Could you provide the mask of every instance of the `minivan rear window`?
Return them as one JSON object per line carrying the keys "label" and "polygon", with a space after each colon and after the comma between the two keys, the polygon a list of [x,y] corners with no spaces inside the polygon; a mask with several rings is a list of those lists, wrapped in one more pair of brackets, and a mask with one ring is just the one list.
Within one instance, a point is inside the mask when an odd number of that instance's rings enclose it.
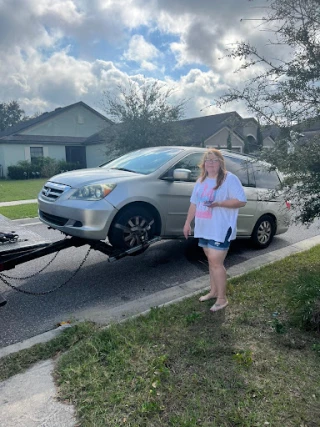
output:
{"label": "minivan rear window", "polygon": [[253,183],[249,184],[248,169],[248,161],[240,159],[241,158],[236,158],[225,156],[224,157],[227,171],[229,171],[237,176],[240,180],[243,186],[252,186]]}
{"label": "minivan rear window", "polygon": [[255,176],[256,186],[257,188],[272,189],[279,189],[281,185],[281,183],[278,175],[276,171],[268,169],[268,166],[264,166],[263,164],[255,164],[253,165]]}

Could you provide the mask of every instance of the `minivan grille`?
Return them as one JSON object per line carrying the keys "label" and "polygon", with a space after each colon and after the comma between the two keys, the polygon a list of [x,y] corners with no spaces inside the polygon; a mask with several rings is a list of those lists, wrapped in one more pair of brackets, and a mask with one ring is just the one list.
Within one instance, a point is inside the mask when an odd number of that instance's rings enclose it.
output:
{"label": "minivan grille", "polygon": [[64,226],[68,221],[68,219],[61,217],[49,214],[42,211],[39,211],[40,218],[41,218],[51,224],[59,226]]}
{"label": "minivan grille", "polygon": [[61,184],[56,184],[49,181],[44,186],[41,191],[41,195],[44,200],[54,202],[66,191],[71,188],[69,186]]}

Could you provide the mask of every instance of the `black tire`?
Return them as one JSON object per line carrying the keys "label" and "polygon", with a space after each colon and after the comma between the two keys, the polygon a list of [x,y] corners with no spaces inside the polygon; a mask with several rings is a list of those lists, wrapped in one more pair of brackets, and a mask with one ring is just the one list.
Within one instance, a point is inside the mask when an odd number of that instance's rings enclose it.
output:
{"label": "black tire", "polygon": [[263,215],[257,222],[252,233],[251,238],[254,247],[261,249],[268,247],[272,240],[274,236],[276,228],[275,220],[269,215]]}
{"label": "black tire", "polygon": [[[152,239],[155,235],[155,221],[153,215],[148,210],[143,207],[132,206],[124,209],[118,214],[111,225],[108,237],[112,246],[118,249],[128,250],[145,242]],[[139,251],[139,253],[143,252],[147,247]]]}

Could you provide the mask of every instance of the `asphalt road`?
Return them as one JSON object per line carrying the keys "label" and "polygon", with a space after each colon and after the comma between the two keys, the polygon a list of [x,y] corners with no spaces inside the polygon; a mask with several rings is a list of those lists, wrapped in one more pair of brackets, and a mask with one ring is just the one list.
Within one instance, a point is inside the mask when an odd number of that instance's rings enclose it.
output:
{"label": "asphalt road", "polygon": [[[0,281],[0,291],[9,302],[0,309],[0,348],[26,339],[55,328],[59,322],[77,319],[77,313],[88,308],[98,308],[106,310],[124,303],[208,274],[207,264],[201,249],[197,248],[193,240],[179,240],[175,241],[161,241],[151,246],[144,254],[134,257],[127,257],[110,264],[105,255],[92,250],[83,266],[72,280],[58,290],[44,295],[32,296],[13,290]],[[64,284],[78,268],[88,251],[88,246],[61,251],[53,261],[39,274],[35,274],[47,265],[54,255],[49,255],[40,259],[28,262],[4,273],[17,278],[33,276],[24,280],[8,279],[17,288],[35,292],[49,292],[54,288]],[[308,228],[292,225],[288,232],[275,238],[271,245],[266,250],[254,250],[247,240],[234,241],[226,259],[226,268],[252,258],[287,246],[319,234],[320,221]],[[43,225],[33,220],[23,220],[18,222],[47,240],[59,240],[63,236],[57,231],[49,230]]]}

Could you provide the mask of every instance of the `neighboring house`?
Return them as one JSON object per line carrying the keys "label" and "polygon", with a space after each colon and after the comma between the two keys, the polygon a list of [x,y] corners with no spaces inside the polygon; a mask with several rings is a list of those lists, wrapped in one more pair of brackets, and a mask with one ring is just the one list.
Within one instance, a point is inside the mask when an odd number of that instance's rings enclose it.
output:
{"label": "neighboring house", "polygon": [[293,132],[295,133],[295,137],[298,138],[300,144],[305,144],[311,141],[311,140],[315,140],[319,141],[320,139],[320,118],[318,117],[312,119],[306,120],[303,122],[293,127]]}
{"label": "neighboring house", "polygon": [[[0,176],[7,176],[7,170],[8,166],[17,164],[18,161],[25,160],[33,161],[36,157],[49,157],[74,163],[78,163],[80,167],[95,167],[118,155],[111,143],[107,144],[107,140],[115,133],[121,124],[116,124],[84,103],[79,102],[62,108],[57,108],[53,111],[20,123],[0,133]],[[183,127],[185,138],[181,141],[181,145],[186,145],[221,148],[226,148],[229,134],[233,151],[244,152],[246,142],[253,146],[257,143],[258,122],[253,118],[242,118],[237,112],[231,112],[183,120],[176,122]],[[262,131],[263,147],[273,147],[280,128],[269,127]]]}
{"label": "neighboring house", "polygon": [[[231,139],[232,150],[240,152],[244,152],[245,144],[247,140],[253,147],[257,142],[258,122],[253,118],[243,118],[236,112],[225,113],[188,119],[177,122],[183,129],[185,136],[180,145],[185,145],[222,148],[227,148],[227,142],[229,134]],[[99,153],[108,151],[106,158],[111,159],[117,154],[112,146],[108,141],[111,132],[107,129],[101,131],[96,134],[89,137],[85,143],[88,151],[95,152]],[[275,143],[273,136],[269,131],[263,138],[263,147],[273,147]],[[118,127],[122,124],[113,124],[112,132],[116,132]]]}
{"label": "neighboring house", "polygon": [[[181,125],[187,128],[187,138],[184,142],[188,145],[219,148],[223,149],[227,149],[227,141],[230,134],[232,150],[244,153],[246,141],[253,147],[257,142],[258,122],[253,118],[243,118],[236,112],[225,113],[189,119],[180,121]],[[274,139],[268,133],[263,139],[263,147],[274,147]]]}
{"label": "neighboring house", "polygon": [[59,160],[64,160],[68,162],[77,163],[82,167],[91,167],[103,162],[104,156],[93,147],[86,147],[85,141],[92,135],[109,126],[113,123],[104,116],[93,109],[83,102],[79,102],[62,108],[57,108],[51,112],[44,113],[37,117],[20,123],[7,129],[0,133],[0,176],[7,176],[7,170],[8,166],[17,164],[18,161],[25,160],[33,161],[36,157],[50,157]]}
{"label": "neighboring house", "polygon": [[[295,143],[302,144],[308,144],[312,140],[320,141],[320,118],[313,118],[292,126],[291,128],[283,129],[275,125],[269,125],[264,127],[262,131],[263,139],[267,142],[265,146],[269,147],[274,145],[274,141],[282,139],[287,140],[288,148],[288,152],[290,152]],[[270,145],[268,143],[268,141],[272,141]]]}

